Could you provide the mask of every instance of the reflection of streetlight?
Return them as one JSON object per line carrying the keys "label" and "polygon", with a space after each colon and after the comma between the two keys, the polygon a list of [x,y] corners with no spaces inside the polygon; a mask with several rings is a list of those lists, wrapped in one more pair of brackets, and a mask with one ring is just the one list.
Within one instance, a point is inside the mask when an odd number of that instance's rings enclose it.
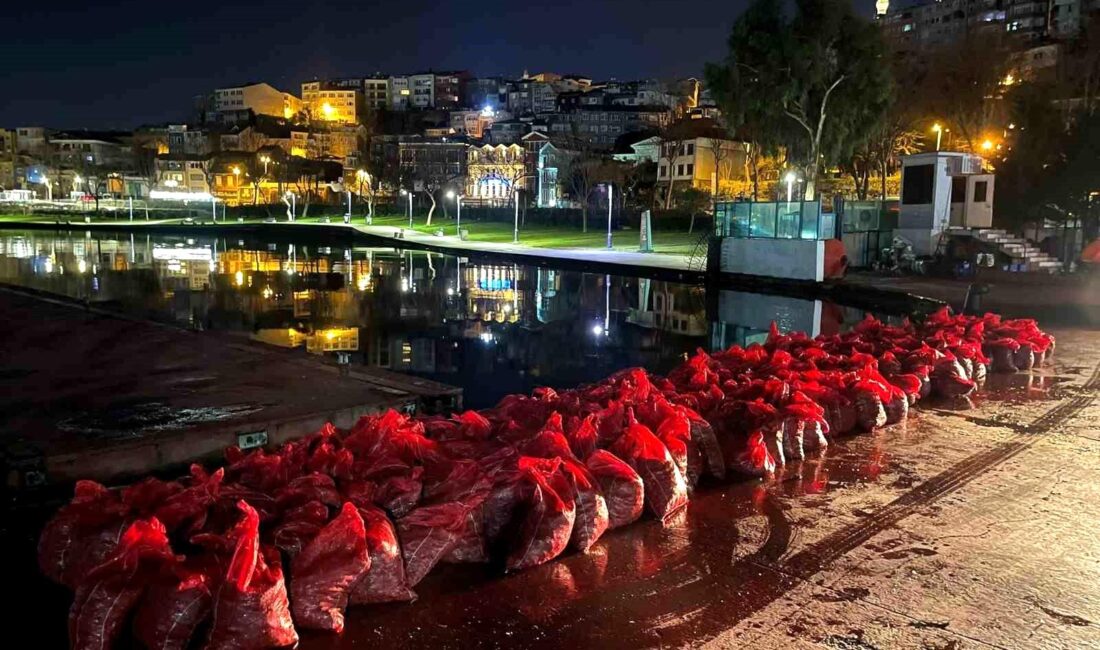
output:
{"label": "reflection of streetlight", "polygon": [[797,178],[796,174],[793,170],[787,172],[784,178],[787,185],[787,202],[790,203],[793,197],[793,186]]}
{"label": "reflection of streetlight", "polygon": [[938,122],[933,124],[932,131],[936,133],[936,151],[940,151],[941,140],[943,129]]}

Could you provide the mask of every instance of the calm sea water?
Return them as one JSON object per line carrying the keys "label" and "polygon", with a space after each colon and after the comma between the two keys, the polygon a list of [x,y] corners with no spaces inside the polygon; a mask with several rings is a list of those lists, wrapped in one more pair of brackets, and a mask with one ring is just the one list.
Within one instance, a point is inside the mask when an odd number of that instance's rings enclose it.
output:
{"label": "calm sea water", "polygon": [[55,232],[0,230],[0,282],[66,295],[93,304],[194,329],[228,331],[268,343],[331,355],[347,350],[352,365],[363,364],[412,374],[463,387],[467,407],[490,406],[507,393],[527,391],[539,385],[566,387],[598,379],[626,367],[639,366],[665,372],[689,352],[763,340],[773,319],[781,329],[825,333],[846,329],[863,317],[864,311],[827,302],[721,289],[708,302],[705,287],[642,277],[560,270],[315,238],[276,241],[206,236],[195,237],[78,231]]}

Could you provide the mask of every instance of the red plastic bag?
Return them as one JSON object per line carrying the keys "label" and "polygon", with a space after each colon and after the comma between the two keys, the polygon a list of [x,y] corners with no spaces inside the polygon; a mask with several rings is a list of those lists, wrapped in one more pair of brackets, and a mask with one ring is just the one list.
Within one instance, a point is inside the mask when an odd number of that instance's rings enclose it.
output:
{"label": "red plastic bag", "polygon": [[608,511],[608,528],[613,529],[634,522],[641,516],[644,506],[644,483],[636,471],[629,465],[610,452],[603,450],[596,450],[588,458],[587,467],[599,485],[606,502]]}
{"label": "red plastic bag", "polygon": [[217,501],[225,469],[219,469],[212,474],[208,474],[198,465],[191,465],[192,485],[166,498],[155,510],[155,515],[165,526],[169,533],[189,523],[192,528],[198,528],[204,523],[208,509]]}
{"label": "red plastic bag", "polygon": [[316,536],[328,520],[329,514],[328,507],[319,501],[310,501],[288,511],[277,526],[272,530],[272,536],[275,546],[292,557],[298,554],[306,544]]}
{"label": "red plastic bag", "polygon": [[371,604],[389,602],[402,602],[415,600],[416,595],[410,588],[407,578],[401,548],[393,525],[387,515],[380,509],[368,503],[356,503],[364,523],[365,537],[369,560],[369,568],[351,588],[350,599],[351,604]]}
{"label": "red plastic bag", "polygon": [[559,469],[560,461],[522,457],[519,461],[519,467],[524,476],[527,489],[525,508],[519,535],[506,560],[506,569],[519,570],[541,564],[553,559],[562,553],[569,543],[575,518],[575,504],[569,483]]}
{"label": "red plastic bag", "polygon": [[285,583],[278,553],[273,547],[261,547],[259,539],[259,516],[253,508],[243,501],[237,504],[243,516],[230,535],[234,550],[224,579],[214,598],[212,621],[206,648],[242,650],[254,650],[292,646],[299,640],[291,617]]}
{"label": "red plastic bag", "polygon": [[138,606],[133,627],[135,638],[146,647],[155,650],[185,650],[190,644],[197,630],[209,617],[212,611],[213,593],[216,589],[219,571],[216,563],[209,557],[190,558],[182,563],[174,563],[149,584]]}
{"label": "red plastic bag", "polygon": [[289,509],[310,501],[319,501],[327,506],[339,507],[341,503],[341,498],[332,478],[326,475],[317,473],[311,473],[294,479],[275,493],[277,503],[280,508]]}
{"label": "red plastic bag", "polygon": [[291,586],[290,593],[293,617],[296,624],[305,628],[342,632],[344,627],[344,612],[348,603],[350,590],[370,568],[364,521],[354,505],[347,501],[336,517],[321,529],[291,562]]}
{"label": "red plastic bag", "polygon": [[408,585],[414,587],[455,547],[465,527],[468,508],[460,502],[453,502],[443,504],[416,508],[405,517],[396,521],[397,535],[400,539]]}
{"label": "red plastic bag", "polygon": [[571,426],[567,429],[565,434],[572,452],[578,459],[585,461],[596,450],[598,438],[595,415],[588,415],[583,420],[577,419],[571,422]]}
{"label": "red plastic bag", "polygon": [[127,525],[127,508],[112,491],[93,481],[77,481],[72,501],[61,509],[45,526],[40,536],[37,552],[39,565],[43,573],[53,581],[75,589],[87,573],[113,554]]}
{"label": "red plastic bag", "polygon": [[423,486],[421,478],[424,469],[420,467],[415,467],[405,474],[390,477],[380,483],[375,494],[375,503],[386,510],[395,518],[400,518],[412,510],[420,500]]}
{"label": "red plastic bag", "polygon": [[641,477],[645,485],[645,499],[647,507],[657,518],[664,520],[687,504],[687,486],[666,446],[645,426],[635,422],[630,424],[610,450],[633,467]]}
{"label": "red plastic bag", "polygon": [[569,544],[572,549],[585,553],[603,534],[607,530],[609,523],[608,505],[606,500],[594,478],[585,465],[573,459],[563,459],[562,470],[570,482],[575,501],[576,513]]}
{"label": "red plastic bag", "polygon": [[99,649],[113,647],[131,611],[137,604],[150,578],[158,573],[163,566],[174,560],[164,526],[154,518],[134,522],[124,533],[114,554],[106,561],[92,570],[78,586],[69,616],[69,636],[71,649],[95,648]]}

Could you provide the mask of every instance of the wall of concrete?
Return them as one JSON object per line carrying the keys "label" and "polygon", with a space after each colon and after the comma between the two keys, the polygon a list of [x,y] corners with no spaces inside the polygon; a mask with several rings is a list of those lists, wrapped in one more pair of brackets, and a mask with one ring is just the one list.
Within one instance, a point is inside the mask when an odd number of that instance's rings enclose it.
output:
{"label": "wall of concrete", "polygon": [[822,281],[824,276],[824,240],[752,239],[724,238],[721,244],[721,264],[720,268],[722,272],[801,280]]}

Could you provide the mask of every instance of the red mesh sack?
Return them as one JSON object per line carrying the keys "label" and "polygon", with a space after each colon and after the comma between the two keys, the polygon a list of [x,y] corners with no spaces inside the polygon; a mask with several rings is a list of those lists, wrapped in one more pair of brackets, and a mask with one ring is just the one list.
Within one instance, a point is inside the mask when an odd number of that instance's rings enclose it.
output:
{"label": "red mesh sack", "polygon": [[126,507],[112,491],[93,481],[77,481],[72,501],[61,509],[45,526],[40,536],[37,551],[39,567],[45,575],[54,581],[75,589],[87,573],[108,558],[116,549],[120,539],[127,526]]}
{"label": "red mesh sack", "polygon": [[275,546],[292,557],[298,554],[305,545],[316,536],[328,520],[329,516],[328,507],[319,501],[309,501],[288,511],[273,529],[272,536]]}
{"label": "red mesh sack", "polygon": [[772,473],[776,470],[776,460],[769,451],[764,439],[764,433],[756,431],[741,439],[736,448],[729,451],[726,456],[731,462],[730,468],[742,474],[757,477]]}
{"label": "red mesh sack", "polygon": [[185,650],[191,643],[197,630],[211,615],[213,594],[220,571],[209,556],[192,558],[180,563],[174,563],[149,584],[137,608],[133,628],[135,638],[146,647],[155,650]]}
{"label": "red mesh sack", "polygon": [[396,523],[397,535],[400,539],[408,585],[412,588],[429,573],[433,567],[445,557],[456,545],[465,527],[468,508],[459,501],[444,504],[418,507]]}
{"label": "red mesh sack", "polygon": [[582,419],[576,419],[566,431],[566,437],[573,455],[578,459],[585,460],[596,450],[598,437],[594,415],[590,415]]}
{"label": "red mesh sack", "polygon": [[195,529],[203,524],[208,510],[217,500],[224,475],[224,469],[219,469],[212,474],[208,474],[198,465],[191,465],[192,484],[166,498],[155,510],[155,515],[171,533],[188,523]]}
{"label": "red mesh sack", "polygon": [[395,518],[400,518],[412,510],[421,499],[423,484],[421,478],[424,469],[420,467],[414,467],[405,474],[391,477],[379,483],[374,499],[376,504],[383,508]]}
{"label": "red mesh sack", "polygon": [[613,529],[634,522],[640,517],[644,507],[644,483],[636,471],[629,465],[610,452],[603,450],[596,450],[588,457],[587,467],[598,484],[605,499],[608,511],[608,528]]}
{"label": "red mesh sack", "polygon": [[138,520],[128,527],[122,537],[114,554],[103,563],[90,571],[78,587],[69,615],[69,636],[71,649],[94,648],[98,649],[113,647],[130,613],[137,604],[149,580],[159,572],[164,565],[174,560],[163,524],[152,518],[147,520]]}
{"label": "red mesh sack", "polygon": [[364,523],[365,537],[369,560],[369,568],[352,587],[350,594],[351,604],[369,604],[389,602],[407,602],[415,599],[416,595],[410,588],[406,575],[404,560],[394,527],[387,515],[381,509],[369,504],[356,504]]}
{"label": "red mesh sack", "polygon": [[344,612],[348,603],[350,590],[370,568],[364,521],[353,503],[346,502],[340,511],[302,550],[292,561],[290,595],[293,618],[296,624],[305,628],[325,630],[340,633],[344,627]]}
{"label": "red mesh sack", "polygon": [[527,489],[525,507],[519,534],[506,560],[506,570],[519,570],[542,564],[560,555],[569,543],[575,518],[575,504],[569,483],[559,469],[560,461],[523,457],[518,461]]}
{"label": "red mesh sack", "polygon": [[726,470],[725,460],[719,442],[711,425],[697,413],[685,407],[681,407],[688,419],[690,427],[690,439],[696,443],[701,451],[704,459],[707,472],[713,477],[720,480],[725,478]]}
{"label": "red mesh sack", "polygon": [[662,521],[687,504],[687,486],[667,448],[649,429],[638,423],[631,423],[611,448],[614,453],[635,469],[645,484],[645,502],[650,511]]}
{"label": "red mesh sack", "polygon": [[225,577],[215,595],[207,648],[242,650],[254,650],[292,646],[299,641],[292,621],[284,579],[277,550],[272,547],[261,548],[259,537],[259,516],[253,508],[243,501],[237,504],[243,516],[229,537],[235,547]]}
{"label": "red mesh sack", "polygon": [[276,502],[280,508],[289,509],[310,501],[318,501],[328,506],[339,507],[341,503],[341,497],[332,478],[324,474],[312,473],[294,479],[275,493]]}
{"label": "red mesh sack", "polygon": [[564,459],[561,468],[566,477],[570,482],[575,502],[575,518],[569,543],[570,547],[582,553],[587,551],[602,535],[608,529],[609,517],[607,502],[593,476],[583,464],[573,459]]}

